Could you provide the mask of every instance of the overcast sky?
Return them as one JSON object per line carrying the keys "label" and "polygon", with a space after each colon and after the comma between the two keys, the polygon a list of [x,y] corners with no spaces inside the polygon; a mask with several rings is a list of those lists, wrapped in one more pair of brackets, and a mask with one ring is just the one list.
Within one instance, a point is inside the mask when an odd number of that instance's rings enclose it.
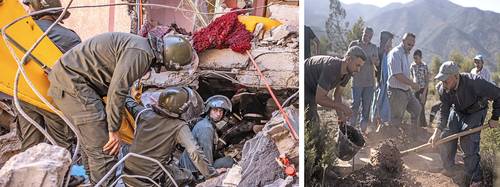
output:
{"label": "overcast sky", "polygon": [[[461,6],[466,7],[475,7],[484,10],[488,10],[500,13],[500,0],[449,0],[452,2]],[[391,3],[395,2],[406,3],[411,1],[413,0],[339,0],[342,2],[347,4],[358,3],[376,5],[374,6],[382,7]]]}

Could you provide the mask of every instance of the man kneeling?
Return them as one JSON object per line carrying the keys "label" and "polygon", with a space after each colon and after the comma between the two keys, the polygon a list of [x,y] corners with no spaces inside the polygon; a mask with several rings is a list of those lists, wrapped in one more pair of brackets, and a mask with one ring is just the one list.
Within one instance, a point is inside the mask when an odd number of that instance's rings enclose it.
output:
{"label": "man kneeling", "polygon": [[[187,87],[170,87],[162,91],[157,102],[150,107],[145,107],[139,104],[129,96],[126,100],[126,106],[128,110],[136,120],[137,125],[134,140],[130,148],[130,152],[150,157],[157,160],[163,164],[175,179],[178,184],[190,182],[193,178],[190,174],[172,165],[167,165],[169,161],[170,156],[178,143],[184,147],[196,167],[206,179],[216,176],[220,173],[209,163],[207,158],[197,144],[184,119],[189,119],[190,115],[195,115],[196,107],[202,107],[202,101],[200,96],[194,91]],[[168,176],[156,163],[136,157],[130,157],[125,161],[124,174],[145,176],[150,178],[162,186],[173,186]],[[126,177],[123,182],[128,186],[153,186],[153,183],[144,179]],[[220,172],[226,171],[221,169]]]}

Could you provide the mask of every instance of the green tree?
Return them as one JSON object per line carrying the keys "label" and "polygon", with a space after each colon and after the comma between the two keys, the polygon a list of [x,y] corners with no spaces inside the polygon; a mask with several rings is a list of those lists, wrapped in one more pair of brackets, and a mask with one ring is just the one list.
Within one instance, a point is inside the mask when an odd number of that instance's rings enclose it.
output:
{"label": "green tree", "polygon": [[330,47],[330,42],[327,37],[328,36],[322,35],[319,39],[320,43],[319,48],[319,54],[322,55],[328,55],[329,45]]}
{"label": "green tree", "polygon": [[475,52],[474,53],[474,49],[469,50],[469,52],[467,56],[465,56],[459,51],[455,49],[450,53],[449,58],[450,60],[455,62],[456,63],[460,66],[461,72],[470,72],[472,68],[474,68],[473,56],[472,56]]}
{"label": "green tree", "polygon": [[431,74],[433,75],[437,75],[442,62],[441,63],[441,59],[437,56],[433,56],[432,58],[431,67]]}
{"label": "green tree", "polygon": [[352,29],[348,32],[346,37],[348,42],[355,41],[353,40],[358,40],[362,38],[364,27],[365,29],[365,23],[362,17],[359,17],[355,24],[354,23]]}
{"label": "green tree", "polygon": [[327,35],[330,41],[330,45],[329,50],[333,53],[337,55],[343,55],[347,49],[349,44],[346,37],[345,33],[347,32],[348,23],[344,21],[346,15],[346,11],[342,6],[339,0],[330,0],[329,8],[330,8],[329,16],[325,24]]}
{"label": "green tree", "polygon": [[500,72],[500,52],[497,52],[496,55],[496,72]]}

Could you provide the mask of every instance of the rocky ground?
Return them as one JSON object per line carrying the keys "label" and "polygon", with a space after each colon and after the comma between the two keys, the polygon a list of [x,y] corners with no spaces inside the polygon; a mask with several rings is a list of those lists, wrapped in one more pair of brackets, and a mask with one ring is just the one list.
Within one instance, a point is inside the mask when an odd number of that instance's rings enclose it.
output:
{"label": "rocky ground", "polygon": [[[410,138],[407,132],[411,131],[407,125],[400,129],[392,128],[384,128],[379,133],[373,132],[365,136],[366,144],[351,161],[339,161],[334,167],[328,168],[325,172],[325,181],[322,183],[326,185],[343,186],[448,186],[458,186],[463,185],[463,171],[457,172],[455,176],[446,176],[441,173],[442,163],[437,148],[425,150],[418,153],[409,154],[402,157],[399,152],[425,143],[432,134],[433,129],[420,127],[410,129],[417,134],[417,138]],[[319,110],[322,121],[322,125],[328,125],[329,128],[337,129],[334,111]],[[483,183],[487,186],[493,186],[493,174],[492,167],[483,167]],[[462,169],[463,165],[462,153],[459,152],[456,161]],[[482,156],[483,164],[486,160],[488,156]],[[495,161],[490,161],[490,164]]]}

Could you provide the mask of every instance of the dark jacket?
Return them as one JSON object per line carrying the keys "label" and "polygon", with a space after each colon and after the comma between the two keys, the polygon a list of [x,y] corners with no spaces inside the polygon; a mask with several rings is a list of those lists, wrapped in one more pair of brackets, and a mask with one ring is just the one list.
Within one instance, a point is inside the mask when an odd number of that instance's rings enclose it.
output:
{"label": "dark jacket", "polygon": [[[457,90],[454,90],[447,92],[441,83],[436,86],[442,103],[441,112],[440,110],[441,120],[438,128],[442,130],[445,128],[448,122],[451,107],[459,114],[466,115],[480,111],[488,107],[488,100],[493,100],[493,110],[491,119],[498,120],[500,113],[500,89],[495,85],[487,81],[476,75],[468,73],[461,73],[460,76]],[[483,124],[471,124],[471,128],[473,128]]]}

